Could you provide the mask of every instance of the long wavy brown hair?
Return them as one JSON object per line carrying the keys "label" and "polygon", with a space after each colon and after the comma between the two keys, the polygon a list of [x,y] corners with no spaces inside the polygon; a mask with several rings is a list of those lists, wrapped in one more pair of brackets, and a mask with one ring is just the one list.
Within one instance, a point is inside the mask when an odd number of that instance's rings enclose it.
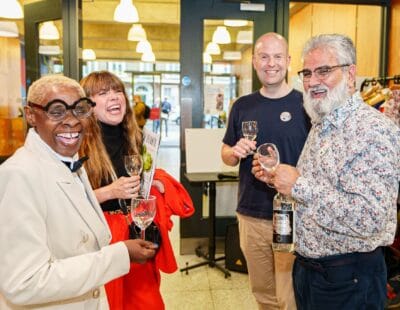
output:
{"label": "long wavy brown hair", "polygon": [[[117,76],[110,72],[106,71],[99,71],[91,73],[81,80],[80,83],[84,90],[87,96],[91,98],[101,91],[107,90],[122,91],[124,95],[126,103],[126,112],[122,121],[124,145],[128,154],[136,154],[141,153],[142,137],[142,133],[136,122],[135,117],[128,99],[123,82]],[[89,179],[93,188],[96,189],[100,187],[103,181],[110,183],[117,178],[110,159],[108,155],[104,144],[102,140],[101,131],[97,119],[93,113],[89,119],[89,124],[82,144],[79,152],[81,156],[87,155],[90,159],[85,164]]]}

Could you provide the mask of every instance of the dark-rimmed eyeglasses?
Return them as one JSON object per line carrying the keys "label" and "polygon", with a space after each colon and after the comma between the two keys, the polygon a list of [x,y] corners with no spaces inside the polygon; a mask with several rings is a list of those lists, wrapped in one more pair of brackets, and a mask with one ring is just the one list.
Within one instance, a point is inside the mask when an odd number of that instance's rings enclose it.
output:
{"label": "dark-rimmed eyeglasses", "polygon": [[64,101],[60,99],[54,99],[49,102],[44,106],[32,102],[28,102],[28,106],[40,109],[44,111],[50,120],[56,121],[60,121],[64,119],[67,115],[67,111],[70,110],[75,117],[79,119],[86,118],[91,115],[92,109],[96,104],[90,98],[83,97],[72,103],[72,105],[69,105]]}
{"label": "dark-rimmed eyeglasses", "polygon": [[313,74],[314,74],[316,78],[320,80],[324,80],[326,78],[330,75],[330,73],[339,68],[350,66],[350,64],[340,64],[342,65],[328,66],[322,66],[317,68],[312,71],[308,69],[304,69],[298,72],[298,75],[300,79],[304,82],[308,82],[311,78]]}

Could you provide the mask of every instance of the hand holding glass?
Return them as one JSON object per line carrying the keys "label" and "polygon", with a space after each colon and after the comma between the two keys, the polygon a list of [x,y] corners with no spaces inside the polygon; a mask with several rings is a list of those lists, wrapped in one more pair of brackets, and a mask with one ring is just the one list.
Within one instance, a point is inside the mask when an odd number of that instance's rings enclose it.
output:
{"label": "hand holding glass", "polygon": [[257,121],[245,121],[243,122],[242,123],[242,131],[244,138],[253,141],[256,139],[258,131],[258,126]]}
{"label": "hand holding glass", "polygon": [[136,175],[140,175],[142,171],[143,167],[142,157],[139,155],[125,155],[124,158],[124,162],[125,168],[127,172],[130,176]]}
{"label": "hand holding glass", "polygon": [[132,219],[136,226],[138,226],[141,230],[141,237],[144,241],[145,237],[145,231],[147,227],[151,224],[156,214],[156,197],[152,195],[145,199],[142,195],[132,199],[131,204],[131,215]]}
{"label": "hand holding glass", "polygon": [[[258,160],[263,169],[268,172],[273,172],[275,169],[279,164],[280,163],[279,152],[275,144],[271,143],[264,143],[257,148],[258,158]],[[268,187],[274,187],[272,186],[267,183]]]}

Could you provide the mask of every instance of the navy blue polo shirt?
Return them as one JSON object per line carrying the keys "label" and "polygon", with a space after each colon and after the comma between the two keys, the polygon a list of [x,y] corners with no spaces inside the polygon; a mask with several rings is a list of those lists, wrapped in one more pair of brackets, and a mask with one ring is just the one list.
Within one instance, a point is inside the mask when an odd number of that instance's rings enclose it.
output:
{"label": "navy blue polo shirt", "polygon": [[[311,126],[310,121],[303,107],[303,98],[301,93],[296,90],[292,90],[289,94],[281,98],[274,99],[263,97],[259,91],[253,93],[239,98],[233,105],[228,120],[228,126],[222,142],[233,147],[239,139],[243,137],[241,126],[242,122],[253,120],[258,122],[257,146],[264,143],[269,142],[274,143],[277,147],[280,153],[280,162],[295,166],[299,157]],[[240,161],[239,174],[239,187],[237,212],[244,215],[259,218],[272,219],[272,202],[276,191],[268,186],[263,182],[257,180],[251,172],[253,155],[249,155],[248,157]]]}

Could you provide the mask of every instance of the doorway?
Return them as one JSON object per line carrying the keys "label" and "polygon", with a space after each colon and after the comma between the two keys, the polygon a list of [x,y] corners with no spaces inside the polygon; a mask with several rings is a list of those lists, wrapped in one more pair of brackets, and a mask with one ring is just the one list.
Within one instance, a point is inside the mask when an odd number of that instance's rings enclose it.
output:
{"label": "doorway", "polygon": [[[131,95],[140,95],[144,103],[153,109],[159,109],[160,113],[155,113],[156,117],[150,116],[146,123],[145,127],[146,129],[160,134],[160,147],[179,147],[180,139],[180,114],[179,73],[164,72],[146,73],[132,72],[132,82]],[[169,102],[171,109],[168,113],[162,113],[162,104],[165,100]]]}

